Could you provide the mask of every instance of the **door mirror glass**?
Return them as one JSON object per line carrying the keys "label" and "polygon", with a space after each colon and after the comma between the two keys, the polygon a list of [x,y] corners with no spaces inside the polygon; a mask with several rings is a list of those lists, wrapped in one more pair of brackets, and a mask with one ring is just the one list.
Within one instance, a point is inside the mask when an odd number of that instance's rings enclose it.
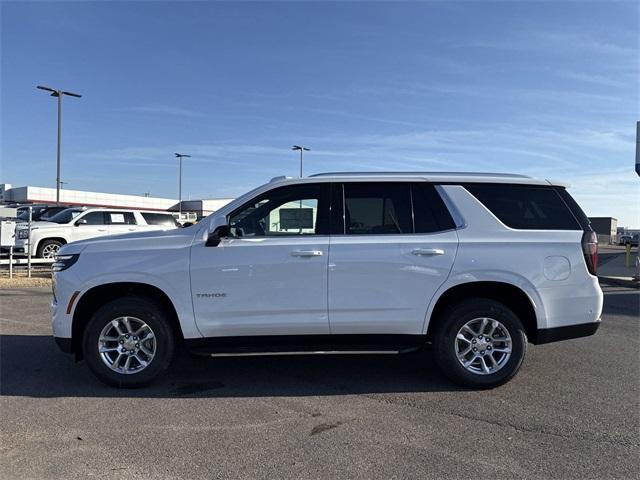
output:
{"label": "door mirror glass", "polygon": [[75,226],[86,225],[88,223],[86,219],[85,218],[81,218],[75,222]]}

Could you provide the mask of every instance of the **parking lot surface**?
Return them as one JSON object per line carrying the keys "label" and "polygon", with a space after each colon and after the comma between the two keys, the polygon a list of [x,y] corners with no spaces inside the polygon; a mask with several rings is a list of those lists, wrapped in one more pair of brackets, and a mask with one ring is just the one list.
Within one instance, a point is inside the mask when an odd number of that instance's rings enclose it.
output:
{"label": "parking lot surface", "polygon": [[92,376],[85,365],[58,351],[51,337],[48,313],[49,289],[0,290],[0,409],[0,477],[9,479],[36,478],[386,478],[637,478],[640,467],[640,330],[638,290],[607,286],[602,327],[594,337],[529,348],[521,373],[508,385],[489,391],[468,391],[452,385],[433,367],[430,352],[400,356],[373,356],[196,358],[182,353],[164,379],[145,390],[117,390],[104,386]]}

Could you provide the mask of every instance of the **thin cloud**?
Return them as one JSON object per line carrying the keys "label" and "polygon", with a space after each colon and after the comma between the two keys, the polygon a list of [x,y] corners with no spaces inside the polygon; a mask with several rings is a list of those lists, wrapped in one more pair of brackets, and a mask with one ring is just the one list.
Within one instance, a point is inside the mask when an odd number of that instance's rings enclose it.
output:
{"label": "thin cloud", "polygon": [[610,62],[612,57],[630,57],[638,55],[637,49],[581,33],[548,31],[529,31],[516,33],[510,38],[505,38],[501,41],[491,40],[476,40],[465,42],[453,41],[452,45],[456,47],[521,51],[541,51],[546,53],[553,52],[560,54],[572,51],[588,52],[592,54],[607,56]]}
{"label": "thin cloud", "polygon": [[614,87],[621,87],[628,86],[630,83],[621,80],[619,75],[615,77],[611,77],[597,74],[593,74],[565,71],[567,72],[559,72],[559,76],[567,79],[599,85]]}
{"label": "thin cloud", "polygon": [[149,105],[145,106],[135,106],[118,108],[113,110],[120,112],[136,113],[165,116],[176,116],[198,118],[206,117],[207,115],[201,112],[183,108],[164,105]]}

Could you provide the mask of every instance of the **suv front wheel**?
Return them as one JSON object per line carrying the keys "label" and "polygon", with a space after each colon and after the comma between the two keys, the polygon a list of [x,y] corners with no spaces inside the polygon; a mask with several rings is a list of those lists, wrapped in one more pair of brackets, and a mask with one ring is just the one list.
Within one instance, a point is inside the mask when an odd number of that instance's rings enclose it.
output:
{"label": "suv front wheel", "polygon": [[175,335],[167,317],[151,302],[143,298],[132,296],[111,301],[100,308],[91,318],[84,332],[82,345],[84,357],[89,367],[98,378],[109,385],[124,388],[140,387],[148,384],[167,369],[171,362],[175,347]]}
{"label": "suv front wheel", "polygon": [[444,373],[457,384],[467,387],[478,388],[491,388],[504,384],[516,375],[525,357],[527,339],[525,331],[519,318],[505,305],[489,299],[476,298],[464,301],[447,309],[440,320],[434,338],[436,361]]}
{"label": "suv front wheel", "polygon": [[53,259],[60,249],[62,247],[63,243],[58,240],[47,239],[47,240],[42,241],[38,247],[37,253],[37,257],[42,258]]}

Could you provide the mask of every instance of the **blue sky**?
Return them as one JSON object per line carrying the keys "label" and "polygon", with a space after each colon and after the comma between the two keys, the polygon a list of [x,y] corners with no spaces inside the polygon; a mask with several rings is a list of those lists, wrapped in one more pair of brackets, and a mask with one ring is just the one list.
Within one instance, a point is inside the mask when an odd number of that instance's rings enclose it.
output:
{"label": "blue sky", "polygon": [[177,198],[177,165],[172,153],[178,151],[194,155],[184,166],[184,198],[236,196],[276,175],[297,175],[299,158],[288,149],[296,142],[310,147],[305,172],[345,170],[432,170],[517,172],[566,181],[589,215],[618,216],[621,225],[640,228],[639,179],[634,172],[635,123],[639,118],[638,2],[267,2],[174,2],[2,2],[1,13],[1,182],[47,186],[55,185],[55,101],[34,87],[43,84],[83,93],[83,99],[65,98],[63,108],[63,179],[70,188]]}

